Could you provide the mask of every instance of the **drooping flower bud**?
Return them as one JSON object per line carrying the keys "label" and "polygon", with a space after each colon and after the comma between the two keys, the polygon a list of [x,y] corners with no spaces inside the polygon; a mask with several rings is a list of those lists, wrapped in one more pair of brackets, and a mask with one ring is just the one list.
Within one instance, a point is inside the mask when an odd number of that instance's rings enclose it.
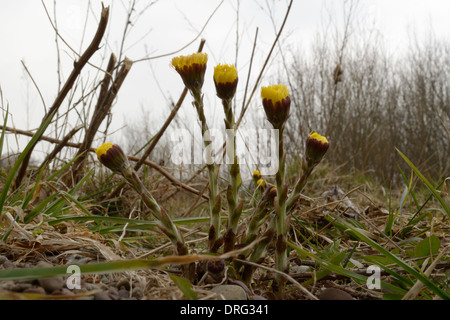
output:
{"label": "drooping flower bud", "polygon": [[291,101],[289,91],[286,86],[282,85],[275,85],[267,87],[262,87],[261,92],[261,96],[263,100],[263,104],[266,115],[269,121],[274,127],[276,129],[280,129],[284,124],[289,117],[290,105]]}
{"label": "drooping flower bud", "polygon": [[257,180],[261,179],[261,175],[260,171],[256,170],[254,170],[253,173],[253,177],[255,181],[259,181]]}
{"label": "drooping flower bud", "polygon": [[329,143],[326,137],[322,136],[316,132],[312,132],[309,136],[306,142],[306,150],[305,154],[306,156],[306,160],[308,164],[316,164],[320,162],[327,151],[329,147]]}
{"label": "drooping flower bud", "polygon": [[130,169],[130,166],[127,157],[119,145],[111,143],[112,142],[107,142],[102,145],[96,149],[96,153],[98,158],[101,163],[111,170],[116,173],[122,173]]}
{"label": "drooping flower bud", "polygon": [[236,69],[234,65],[222,64],[218,64],[214,69],[214,81],[216,89],[217,95],[220,99],[227,100],[231,100],[234,96],[236,91],[238,80],[238,74]]}
{"label": "drooping flower bud", "polygon": [[171,62],[172,67],[179,73],[185,85],[189,90],[193,91],[197,91],[201,89],[203,85],[206,68],[208,57],[206,53],[196,53],[186,56],[182,56],[174,57]]}

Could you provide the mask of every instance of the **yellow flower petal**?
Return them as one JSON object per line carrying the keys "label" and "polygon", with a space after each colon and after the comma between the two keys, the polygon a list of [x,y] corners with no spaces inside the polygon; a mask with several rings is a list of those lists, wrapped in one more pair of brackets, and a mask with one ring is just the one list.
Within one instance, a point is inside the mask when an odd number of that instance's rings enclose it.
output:
{"label": "yellow flower petal", "polygon": [[214,79],[216,83],[220,83],[224,84],[228,83],[232,83],[238,78],[238,74],[236,69],[234,65],[224,64],[218,64],[214,69]]}
{"label": "yellow flower petal", "polygon": [[270,100],[275,104],[276,102],[280,102],[284,99],[285,99],[290,95],[289,91],[287,87],[283,85],[272,85],[274,86],[262,87],[261,90],[261,97],[264,99]]}
{"label": "yellow flower petal", "polygon": [[310,139],[314,139],[320,142],[325,143],[329,143],[326,137],[322,136],[319,134],[315,132],[312,132],[309,136]]}
{"label": "yellow flower petal", "polygon": [[114,144],[110,142],[106,142],[98,148],[97,148],[95,152],[96,152],[98,159],[110,149],[113,145]]}
{"label": "yellow flower petal", "polygon": [[209,56],[205,53],[194,53],[194,54],[183,56],[174,57],[172,60],[172,66],[176,69],[183,69],[186,67],[190,67],[195,64],[203,65],[207,63],[208,57]]}

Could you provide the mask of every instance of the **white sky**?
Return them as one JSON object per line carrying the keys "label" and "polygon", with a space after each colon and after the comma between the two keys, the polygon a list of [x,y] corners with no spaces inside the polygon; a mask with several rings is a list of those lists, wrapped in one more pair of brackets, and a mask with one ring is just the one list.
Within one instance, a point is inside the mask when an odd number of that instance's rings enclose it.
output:
{"label": "white sky", "polygon": [[[2,47],[0,54],[0,86],[3,92],[3,100],[8,102],[14,123],[19,129],[35,129],[45,112],[42,103],[32,83],[28,80],[21,63],[23,59],[43,94],[48,109],[57,93],[57,85],[55,35],[40,0],[7,1],[3,0],[0,5],[0,36]],[[178,49],[193,39],[221,0],[160,0],[146,11],[133,27],[125,44],[126,48],[140,40],[124,53],[133,61],[146,56],[146,49],[152,56],[171,52]],[[438,38],[450,38],[450,0],[362,0],[359,5],[357,21],[369,24],[378,29],[390,50],[401,50],[408,42],[408,34],[413,30],[424,36],[431,28]],[[169,66],[171,56],[134,64],[121,90],[113,110],[114,116],[113,128],[118,128],[142,117],[141,108],[149,110],[155,127],[151,130],[154,134],[159,128],[162,116],[170,112],[163,95],[176,101],[183,88],[181,79]],[[255,29],[259,27],[259,37],[254,72],[258,72],[275,35],[266,4],[275,4],[272,10],[277,28],[281,25],[287,6],[288,0],[262,1],[240,0],[239,31],[240,35],[238,69],[241,75],[238,90],[243,91]],[[237,0],[224,0],[202,34],[206,41],[205,51],[210,55],[205,84],[205,102],[210,105],[207,116],[220,120],[223,116],[221,105],[216,99],[212,82],[212,71],[215,63],[235,63],[236,23],[236,10]],[[339,22],[342,18],[343,0],[295,0],[284,32],[286,43],[307,50],[316,32],[326,24],[330,16]],[[58,29],[68,43],[79,53],[88,0],[56,0]],[[125,22],[125,7],[129,6],[130,1],[108,0],[103,3],[112,6],[108,35],[110,49],[117,53]],[[82,48],[84,49],[94,34],[101,7],[101,1],[91,0],[92,6]],[[60,41],[64,81],[71,70],[74,54]],[[193,111],[188,95],[181,111],[181,116],[185,117]],[[188,54],[194,52],[200,44],[198,40],[178,54]],[[83,77],[94,77],[97,71],[88,65],[83,71]],[[53,1],[44,0],[49,12],[53,17]],[[105,51],[99,50],[92,62],[100,64],[99,58]],[[142,8],[148,1],[140,0],[138,8]],[[267,85],[271,79],[264,79],[261,85]],[[101,67],[106,67],[109,52]]]}

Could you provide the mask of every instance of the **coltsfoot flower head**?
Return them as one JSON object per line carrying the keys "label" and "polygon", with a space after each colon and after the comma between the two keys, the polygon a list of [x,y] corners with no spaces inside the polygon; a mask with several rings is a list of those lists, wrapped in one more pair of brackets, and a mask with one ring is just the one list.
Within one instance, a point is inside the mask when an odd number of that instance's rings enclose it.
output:
{"label": "coltsfoot flower head", "polygon": [[254,177],[255,181],[259,181],[257,180],[261,179],[261,175],[260,171],[256,170],[254,170],[253,173],[253,179]]}
{"label": "coltsfoot flower head", "polygon": [[274,86],[262,87],[261,91],[261,95],[265,112],[269,121],[274,127],[275,129],[279,129],[283,126],[287,119],[289,115],[290,107],[291,100],[289,91],[287,87],[283,85],[272,85]]}
{"label": "coltsfoot flower head", "polygon": [[263,179],[258,179],[256,183],[257,187],[259,187],[263,189],[266,187],[266,181]]}
{"label": "coltsfoot flower head", "polygon": [[206,53],[195,53],[190,55],[174,57],[171,62],[171,66],[179,73],[186,87],[190,90],[200,90],[203,85],[206,68],[208,57]]}
{"label": "coltsfoot flower head", "polygon": [[110,169],[114,172],[118,173],[122,173],[126,170],[129,170],[130,166],[127,157],[119,145],[114,144],[108,141],[95,150],[98,158],[101,163]]}
{"label": "coltsfoot flower head", "polygon": [[327,151],[329,147],[329,143],[326,137],[322,136],[316,132],[312,132],[309,136],[306,142],[306,158],[307,162],[314,164],[320,162]]}
{"label": "coltsfoot flower head", "polygon": [[222,64],[218,64],[214,69],[214,81],[216,89],[217,95],[220,99],[229,100],[233,98],[235,94],[237,86],[238,80],[238,74],[236,69],[234,65]]}

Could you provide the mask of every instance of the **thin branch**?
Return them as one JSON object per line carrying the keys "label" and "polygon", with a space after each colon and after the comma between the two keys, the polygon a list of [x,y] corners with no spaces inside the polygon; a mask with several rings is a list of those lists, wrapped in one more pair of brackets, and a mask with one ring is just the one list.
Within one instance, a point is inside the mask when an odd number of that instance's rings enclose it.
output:
{"label": "thin branch", "polygon": [[[109,7],[103,7],[102,9],[100,22],[96,32],[91,43],[83,54],[79,59],[80,60],[74,62],[74,67],[62,89],[58,94],[52,106],[42,120],[41,125],[47,122],[48,118],[54,115],[57,111],[65,99],[85,65],[92,56],[99,48],[100,43],[103,37],[108,22],[109,14]],[[20,185],[25,174],[34,148],[39,140],[38,138],[34,144],[29,150],[24,159],[20,168],[14,184],[15,188],[16,188]]]}
{"label": "thin branch", "polygon": [[317,297],[310,292],[293,278],[289,275],[285,273],[275,269],[268,267],[252,262],[240,259],[236,259],[235,261],[245,264],[264,269],[271,272],[279,274],[283,277],[285,278],[298,288],[311,299],[314,300],[319,300]]}
{"label": "thin branch", "polygon": [[173,55],[183,50],[189,46],[197,40],[202,34],[208,24],[216,12],[220,7],[223,4],[224,0],[222,0],[219,4],[210,15],[200,31],[193,40],[192,40],[182,47],[172,52],[151,57],[147,57],[135,60],[134,59],[134,63],[135,63],[148,60],[160,58]]}
{"label": "thin branch", "polygon": [[47,113],[47,109],[45,101],[40,90],[38,86],[28,69],[23,60],[21,60],[21,62],[25,70],[29,76],[33,83],[40,97],[44,107],[45,112]]}

